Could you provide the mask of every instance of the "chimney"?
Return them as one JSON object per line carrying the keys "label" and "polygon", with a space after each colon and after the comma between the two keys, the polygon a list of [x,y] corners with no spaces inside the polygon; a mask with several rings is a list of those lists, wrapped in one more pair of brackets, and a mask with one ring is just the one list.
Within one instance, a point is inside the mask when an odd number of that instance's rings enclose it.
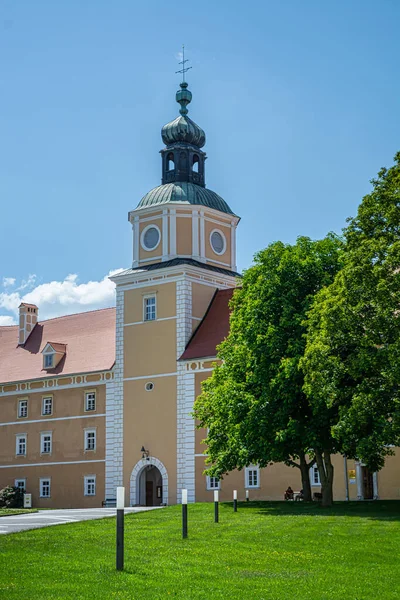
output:
{"label": "chimney", "polygon": [[38,320],[38,307],[33,304],[21,303],[19,307],[19,345],[24,345],[36,324]]}

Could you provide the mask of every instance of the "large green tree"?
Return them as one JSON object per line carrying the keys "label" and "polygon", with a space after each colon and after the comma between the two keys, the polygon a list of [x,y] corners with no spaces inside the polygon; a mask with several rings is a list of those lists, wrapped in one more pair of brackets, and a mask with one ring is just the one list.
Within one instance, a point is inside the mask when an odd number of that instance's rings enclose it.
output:
{"label": "large green tree", "polygon": [[[221,363],[203,385],[203,392],[196,401],[194,412],[200,426],[209,429],[206,441],[210,474],[220,477],[230,471],[253,463],[265,466],[272,462],[282,462],[300,470],[306,499],[311,500],[309,467],[321,457],[331,466],[330,453],[336,451],[335,441],[330,434],[330,416],[319,411],[315,419],[303,389],[303,376],[298,364],[303,355],[306,341],[304,321],[317,292],[332,282],[340,266],[341,242],[336,236],[330,235],[317,242],[301,236],[294,245],[275,242],[257,254],[254,265],[246,271],[240,288],[236,290],[231,303],[230,334],[217,350]],[[331,495],[324,503],[330,503]],[[333,479],[332,467],[330,485]]]}
{"label": "large green tree", "polygon": [[309,327],[306,351],[302,366],[305,372],[305,389],[314,411],[325,413],[327,409],[337,413],[331,427],[334,437],[349,457],[358,458],[373,470],[382,468],[386,456],[392,453],[391,445],[399,445],[400,441],[400,185],[400,153],[397,153],[393,167],[381,170],[372,184],[372,191],[363,198],[356,217],[351,219],[344,233],[346,243],[343,257],[344,265],[332,285],[320,292],[309,315]]}

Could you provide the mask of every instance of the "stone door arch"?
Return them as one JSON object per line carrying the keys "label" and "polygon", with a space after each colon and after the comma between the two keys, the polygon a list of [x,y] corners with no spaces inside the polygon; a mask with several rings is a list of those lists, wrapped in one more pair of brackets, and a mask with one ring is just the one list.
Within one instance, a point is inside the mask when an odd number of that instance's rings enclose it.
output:
{"label": "stone door arch", "polygon": [[137,462],[132,471],[130,479],[130,505],[132,506],[140,504],[139,491],[139,479],[144,469],[150,465],[155,466],[161,474],[162,480],[162,503],[167,506],[168,502],[168,476],[166,468],[161,461],[154,457],[143,458]]}

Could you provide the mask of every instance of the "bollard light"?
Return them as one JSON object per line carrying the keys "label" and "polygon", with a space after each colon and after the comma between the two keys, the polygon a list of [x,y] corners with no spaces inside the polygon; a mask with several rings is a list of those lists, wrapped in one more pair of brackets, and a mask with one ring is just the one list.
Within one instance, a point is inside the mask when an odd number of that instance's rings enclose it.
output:
{"label": "bollard light", "polygon": [[234,490],[233,493],[233,502],[234,512],[237,512],[237,490]]}
{"label": "bollard light", "polygon": [[116,505],[117,509],[116,532],[116,567],[119,571],[123,570],[124,566],[124,514],[125,492],[125,487],[117,487],[117,498]]}
{"label": "bollard light", "polygon": [[246,490],[246,500],[248,503],[249,499],[249,490]]}
{"label": "bollard light", "polygon": [[214,490],[214,522],[217,523],[219,522],[219,492],[218,490]]}
{"label": "bollard light", "polygon": [[125,488],[123,487],[117,487],[117,509],[122,509],[124,508],[125,500]]}
{"label": "bollard light", "polygon": [[182,489],[181,496],[182,494],[182,536],[184,539],[188,537],[188,532],[187,511],[187,489]]}

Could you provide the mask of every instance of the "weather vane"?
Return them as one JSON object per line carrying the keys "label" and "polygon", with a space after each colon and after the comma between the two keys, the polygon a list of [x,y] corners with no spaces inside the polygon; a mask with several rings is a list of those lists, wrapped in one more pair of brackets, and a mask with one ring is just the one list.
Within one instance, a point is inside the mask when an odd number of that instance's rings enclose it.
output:
{"label": "weather vane", "polygon": [[178,73],[182,73],[183,83],[185,82],[185,74],[188,70],[192,68],[193,67],[186,67],[185,64],[190,60],[188,59],[185,60],[185,56],[184,45],[182,47],[182,61],[178,63],[181,65],[182,65],[182,69],[175,72]]}

